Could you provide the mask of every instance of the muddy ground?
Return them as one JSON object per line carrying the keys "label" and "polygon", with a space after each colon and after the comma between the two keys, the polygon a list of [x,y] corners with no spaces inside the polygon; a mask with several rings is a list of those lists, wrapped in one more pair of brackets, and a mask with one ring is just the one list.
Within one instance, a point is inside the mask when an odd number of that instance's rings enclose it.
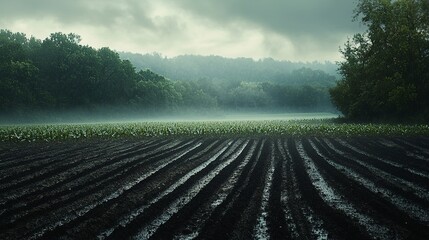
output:
{"label": "muddy ground", "polygon": [[429,139],[424,137],[387,137],[323,138],[319,137],[297,138],[268,137],[246,138],[205,138],[166,138],[99,140],[87,140],[56,143],[42,143],[22,144],[0,143],[0,239],[192,239],[423,239],[429,239]]}

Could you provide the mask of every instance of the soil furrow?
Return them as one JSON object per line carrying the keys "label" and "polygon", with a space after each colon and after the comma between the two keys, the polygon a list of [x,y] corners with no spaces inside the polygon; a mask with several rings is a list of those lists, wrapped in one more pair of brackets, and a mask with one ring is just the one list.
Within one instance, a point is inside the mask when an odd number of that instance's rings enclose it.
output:
{"label": "soil furrow", "polygon": [[[144,166],[155,167],[160,165],[159,161],[167,161],[184,151],[195,141],[187,141],[175,147],[179,142],[175,141],[167,145],[167,149],[160,149],[147,156],[143,162],[139,157],[118,166],[112,165],[113,168],[102,171],[97,175],[89,175],[90,179],[90,185],[78,185],[77,190],[69,193],[58,199],[50,196],[45,204],[35,209],[31,209],[32,211],[21,218],[16,220],[20,221],[12,225],[26,224],[21,228],[27,229],[28,222],[37,222],[41,224],[48,219],[37,219],[41,212],[58,212],[57,217],[59,219],[55,226],[59,226],[74,219],[87,210],[88,206],[93,207],[93,202],[102,202],[107,199],[114,198],[118,192],[123,188],[123,184],[132,184],[139,179],[141,170],[148,169]],[[87,183],[87,179],[83,179],[80,183]],[[61,217],[62,212],[67,213]],[[84,189],[79,191],[79,186]],[[168,148],[170,144],[174,147]],[[117,163],[122,163],[122,160]],[[53,219],[49,219],[51,222]]]}
{"label": "soil furrow", "polygon": [[[315,164],[320,170],[320,175],[319,186],[321,181],[326,183],[328,189],[324,189],[323,191],[332,193],[326,194],[324,198],[331,203],[332,206],[338,208],[360,225],[369,233],[372,238],[376,239],[383,235],[383,239],[391,239],[396,237],[390,231],[388,226],[380,223],[371,216],[377,216],[374,212],[367,208],[366,203],[358,198],[354,197],[353,193],[356,191],[354,187],[355,185],[349,180],[350,176],[343,172],[347,171],[352,172],[346,168],[340,168],[331,160],[331,156],[324,155],[325,152],[320,148],[312,140],[302,142],[304,147],[304,148]],[[358,180],[358,178],[353,178],[353,180]],[[332,194],[336,194],[337,196],[332,196]]]}
{"label": "soil furrow", "polygon": [[231,199],[225,199],[225,201],[230,206],[219,205],[219,210],[225,207],[228,207],[222,211],[215,210],[213,214],[205,224],[197,238],[198,239],[228,239],[232,238],[251,239],[253,236],[253,231],[256,224],[258,211],[261,204],[263,189],[263,184],[265,177],[268,162],[266,159],[269,153],[269,148],[265,140],[262,140],[258,149],[257,154],[253,155],[251,161],[254,163],[248,174],[242,176],[244,177],[238,181],[239,188],[232,192],[237,196],[232,196]]}
{"label": "soil furrow", "polygon": [[[52,181],[42,185],[44,187],[38,190],[32,187],[31,191],[22,191],[24,194],[11,201],[5,203],[3,207],[7,209],[5,213],[0,215],[4,218],[8,218],[10,214],[15,214],[22,211],[27,211],[47,202],[51,202],[49,198],[59,199],[61,196],[71,192],[75,192],[78,188],[82,191],[82,186],[77,184],[80,179],[88,175],[96,175],[98,170],[119,162],[114,154],[119,154],[115,151],[123,152],[121,150],[116,148],[111,150],[103,152],[103,154],[93,161],[89,161],[78,168],[74,170],[70,169],[63,174],[59,174],[53,177]],[[148,152],[160,147],[162,143],[153,142],[148,142],[146,146],[142,147]],[[106,154],[113,154],[107,158]]]}
{"label": "soil furrow", "polygon": [[335,139],[339,144],[343,146],[341,150],[350,154],[366,162],[366,164],[369,164],[383,171],[384,170],[397,177],[426,189],[429,191],[429,185],[427,184],[429,180],[429,176],[422,176],[418,174],[414,174],[414,173],[402,168],[402,165],[395,164],[388,162],[384,159],[376,156],[363,150],[356,147],[345,141],[341,139]]}
{"label": "soil furrow", "polygon": [[94,139],[52,142],[16,143],[0,143],[0,239],[196,239],[407,239],[429,239],[429,142],[427,137],[313,137],[251,136],[238,138],[206,136],[198,138],[178,137]]}
{"label": "soil furrow", "polygon": [[[427,184],[429,180],[424,178],[417,175],[415,181],[411,181],[411,179],[402,177],[404,176],[397,173],[397,168],[392,169],[390,165],[384,165],[383,162],[380,162],[364,154],[360,150],[355,148],[343,140],[337,139],[331,139],[332,144],[334,144],[336,148],[343,152],[352,159],[359,162],[362,165],[364,165],[371,169],[375,176],[379,174],[383,175],[383,179],[400,188],[404,189],[404,191],[409,191],[418,195],[421,199],[429,200],[429,185]],[[408,174],[412,174],[411,173],[407,171]]]}
{"label": "soil furrow", "polygon": [[384,138],[366,139],[363,141],[353,141],[350,143],[361,149],[364,149],[369,152],[374,156],[378,158],[383,159],[388,162],[393,163],[396,165],[413,173],[420,175],[424,177],[429,175],[429,164],[413,157],[407,156],[407,151],[403,149],[402,145],[399,145],[394,142]]}
{"label": "soil furrow", "polygon": [[297,185],[297,181],[293,169],[293,164],[291,156],[287,146],[289,140],[284,141],[282,140],[278,140],[277,145],[281,158],[282,165],[284,165],[281,174],[282,179],[281,186],[281,202],[282,210],[281,214],[283,215],[286,222],[288,231],[284,236],[288,239],[315,239],[314,233],[321,233],[315,236],[327,235],[326,230],[322,228],[320,219],[312,213],[310,208],[302,198]]}
{"label": "soil furrow", "polygon": [[[16,169],[10,169],[11,172],[9,177],[13,181],[7,180],[3,180],[11,183],[1,190],[6,191],[11,188],[17,188],[25,185],[29,182],[33,183],[47,177],[55,175],[59,172],[64,171],[76,166],[80,163],[79,160],[85,160],[91,156],[87,155],[95,155],[102,152],[107,151],[112,152],[112,148],[124,146],[124,142],[119,144],[115,144],[103,145],[98,144],[92,148],[84,147],[80,149],[74,149],[72,155],[63,154],[59,155],[51,156],[46,156],[47,163],[36,162],[33,166],[25,166],[25,169],[20,168]],[[131,146],[127,146],[124,150],[116,149],[122,154],[124,158],[128,157],[127,154],[134,151],[135,154],[138,154],[137,150],[146,143],[144,142],[138,144],[132,144]],[[50,172],[51,168],[52,170],[57,172]],[[73,161],[77,161],[74,164]],[[16,174],[17,171],[20,174]],[[15,186],[14,184],[19,185]]]}
{"label": "soil furrow", "polygon": [[[213,179],[219,175],[222,176],[223,174],[236,159],[244,147],[242,146],[240,151],[239,149],[241,142],[236,142],[233,147],[228,148],[233,151],[224,151],[227,149],[223,149],[217,153],[201,166],[193,173],[189,176],[185,176],[183,180],[187,179],[187,181],[173,188],[172,189],[171,193],[178,188],[184,188],[184,186],[189,185],[188,190],[182,189],[182,196],[177,196],[175,200],[159,215],[149,224],[139,231],[136,238],[147,238],[164,239],[164,236],[153,236],[154,233],[159,232],[163,232],[163,229],[158,231],[160,227],[165,225],[172,217],[179,217],[183,210],[183,208],[190,210],[189,206],[192,201],[198,200],[197,196],[203,191],[208,194],[206,190],[208,185],[212,182]],[[151,204],[153,204],[163,198],[159,195],[158,199],[154,199]],[[227,145],[231,145],[231,141],[230,143]],[[190,182],[194,180],[194,183]],[[167,195],[162,194],[167,197]]]}
{"label": "soil furrow", "polygon": [[[95,233],[98,239],[103,239],[107,237],[119,227],[125,226],[131,222],[152,204],[175,190],[179,186],[188,180],[197,171],[210,163],[212,158],[222,149],[228,148],[229,144],[225,141],[216,141],[210,144],[206,149],[191,157],[180,161],[181,166],[177,166],[170,170],[168,169],[156,175],[157,178],[153,178],[151,183],[147,183],[141,186],[135,196],[131,197],[137,201],[129,206],[125,211],[117,212],[114,221],[99,228],[98,232]],[[207,160],[208,156],[212,156],[211,158]],[[144,198],[144,202],[140,200]]]}
{"label": "soil furrow", "polygon": [[26,146],[21,143],[14,151],[10,151],[8,156],[2,156],[0,163],[0,169],[2,170],[11,167],[15,167],[45,159],[46,156],[55,156],[67,152],[72,152],[73,147],[81,148],[80,144],[71,143],[67,144],[63,143],[50,145],[44,145],[40,146],[40,144]]}
{"label": "soil furrow", "polygon": [[[429,205],[429,194],[426,190],[394,176],[385,171],[383,171],[368,164],[362,160],[339,150],[338,147],[341,148],[341,145],[340,145],[327,139],[319,141],[322,147],[321,150],[325,149],[330,155],[332,160],[334,160],[338,163],[352,169],[361,175],[363,179],[368,179],[376,183],[378,189],[385,189],[385,191],[394,193],[395,197],[392,195],[391,199],[398,197],[398,196],[407,199],[406,202],[410,201],[423,207]],[[380,190],[372,190],[376,192]]]}
{"label": "soil furrow", "polygon": [[332,207],[326,202],[325,202],[320,193],[313,184],[312,179],[307,172],[306,159],[303,159],[296,145],[295,141],[288,141],[288,149],[294,163],[294,170],[300,191],[304,199],[315,213],[323,220],[323,226],[328,232],[328,237],[335,239],[368,239],[367,234],[361,231],[361,229],[347,216],[341,211]]}
{"label": "soil furrow", "polygon": [[394,138],[390,139],[399,146],[401,146],[404,151],[405,151],[407,156],[408,156],[415,161],[419,161],[423,163],[427,166],[429,162],[429,146],[425,146],[423,147],[414,141],[410,139]]}
{"label": "soil furrow", "polygon": [[42,182],[50,178],[57,178],[57,176],[63,172],[69,172],[70,169],[77,168],[81,165],[85,164],[93,159],[101,159],[100,153],[104,150],[94,150],[87,152],[84,150],[80,150],[72,155],[59,156],[52,159],[52,161],[44,164],[31,167],[22,171],[22,174],[16,174],[16,178],[13,174],[20,171],[19,169],[14,170],[11,176],[8,176],[11,180],[0,188],[3,196],[7,196],[7,199],[13,199],[20,197],[20,193],[32,192],[40,188],[49,187]]}
{"label": "soil furrow", "polygon": [[195,238],[200,232],[203,226],[217,206],[223,203],[224,201],[231,192],[244,168],[248,164],[250,159],[254,153],[257,143],[252,140],[252,143],[248,143],[243,146],[230,157],[237,159],[220,172],[212,181],[208,183],[206,187],[201,190],[194,199],[184,207],[165,224],[160,227],[155,234],[153,238],[162,238],[166,239],[174,237],[178,239],[188,239]]}
{"label": "soil furrow", "polygon": [[[125,184],[120,185],[119,189],[114,192],[102,200],[85,207],[80,212],[77,217],[66,223],[43,235],[43,239],[48,239],[57,238],[64,235],[77,235],[73,238],[94,238],[99,231],[99,225],[105,225],[107,220],[111,220],[119,218],[117,212],[131,211],[133,204],[138,204],[144,199],[137,196],[142,195],[141,191],[147,186],[149,181],[153,185],[159,184],[159,179],[167,178],[162,173],[174,168],[180,174],[189,170],[188,168],[183,169],[179,166],[183,165],[184,160],[191,158],[197,153],[207,151],[207,147],[211,141],[209,141],[199,141],[191,146],[189,146],[173,156],[163,160],[158,164],[154,164],[145,170],[141,170],[140,174],[136,175],[134,180]],[[91,226],[91,231],[87,231],[83,236],[79,235],[81,226]]]}
{"label": "soil furrow", "polygon": [[[339,210],[342,213],[361,230],[361,235],[369,234],[372,236],[376,236],[380,234],[380,232],[375,230],[372,226],[376,222],[371,218],[354,204],[347,199],[343,190],[345,186],[337,183],[331,174],[337,174],[333,168],[329,168],[330,172],[326,173],[326,168],[330,166],[325,163],[323,158],[318,151],[307,140],[297,141],[297,148],[305,164],[308,174],[311,179],[313,184],[318,191],[323,200],[332,208]],[[387,232],[386,228],[382,226],[378,226],[383,234]]]}
{"label": "soil furrow", "polygon": [[20,164],[8,166],[2,169],[0,174],[3,176],[0,180],[3,182],[11,183],[9,185],[3,186],[3,184],[0,186],[2,191],[16,181],[18,185],[22,181],[21,178],[25,181],[25,177],[29,177],[27,176],[34,177],[43,174],[47,167],[55,167],[55,165],[61,165],[65,158],[72,158],[80,155],[75,151],[82,151],[85,149],[72,149],[74,150],[65,151],[61,153],[54,153],[51,155],[45,155],[40,157],[36,160],[24,165]]}
{"label": "soil furrow", "polygon": [[234,173],[233,177],[231,182],[236,184],[229,186],[229,189],[221,195],[219,197],[213,204],[214,209],[213,209],[211,214],[199,229],[198,235],[193,237],[206,238],[203,236],[210,236],[208,231],[213,231],[212,225],[213,227],[220,219],[232,206],[232,204],[236,199],[241,191],[250,179],[251,175],[250,173],[252,172],[256,164],[260,154],[263,141],[257,141],[254,143],[256,147],[254,146],[250,148],[246,158],[245,157],[246,164],[242,166],[242,170]]}
{"label": "soil furrow", "polygon": [[[374,182],[364,177],[353,172],[351,167],[348,171],[339,171],[329,164],[325,164],[324,168],[327,172],[327,176],[335,178],[334,182],[338,184],[342,183],[343,187],[338,189],[350,194],[351,195],[350,200],[355,202],[360,205],[370,207],[370,211],[374,211],[384,218],[383,221],[392,222],[396,225],[390,228],[391,234],[402,235],[400,238],[421,239],[419,238],[425,239],[429,232],[428,231],[427,222],[425,223],[420,222],[409,216],[411,215],[415,215],[427,218],[427,211],[420,209],[415,205],[411,205],[406,201],[401,201],[396,194],[383,189],[378,186],[379,182]],[[359,196],[359,198],[353,197],[354,196]],[[348,180],[345,178],[347,176]]]}
{"label": "soil furrow", "polygon": [[398,141],[407,143],[408,144],[414,148],[418,149],[426,153],[427,154],[429,154],[429,138],[421,137],[406,137],[394,138],[394,141]]}
{"label": "soil furrow", "polygon": [[271,190],[269,195],[267,213],[267,222],[269,235],[271,239],[291,238],[291,234],[290,229],[287,223],[285,216],[284,206],[282,204],[282,191],[287,188],[283,183],[283,175],[285,164],[286,159],[282,157],[279,147],[280,140],[276,140],[276,142],[272,144],[271,154],[273,169],[271,185]]}
{"label": "soil furrow", "polygon": [[156,193],[147,201],[143,205],[139,205],[138,208],[134,208],[130,215],[119,222],[108,237],[115,239],[125,237],[131,237],[137,235],[146,228],[150,228],[152,234],[160,224],[164,222],[184,204],[190,200],[197,189],[194,189],[205,185],[205,181],[214,170],[222,161],[222,160],[229,151],[238,147],[238,145],[226,141],[222,143],[221,148],[219,148],[210,154],[203,157],[198,161],[199,165],[194,165],[193,171],[185,175],[180,176],[174,183],[169,185],[167,189],[160,193]]}
{"label": "soil furrow", "polygon": [[276,164],[275,160],[274,147],[274,143],[272,140],[269,144],[269,153],[267,157],[266,161],[268,161],[268,166],[265,177],[262,196],[260,209],[258,213],[257,220],[253,233],[253,238],[260,239],[270,239],[270,236],[268,226],[268,205],[271,201],[270,197],[272,196],[272,192],[273,178],[274,173]]}
{"label": "soil furrow", "polygon": [[82,142],[69,140],[71,141],[67,141],[54,144],[41,143],[33,144],[26,146],[22,143],[16,146],[21,146],[19,151],[14,153],[15,155],[11,154],[10,159],[6,161],[0,162],[0,172],[6,171],[6,174],[8,169],[17,169],[21,168],[24,170],[27,168],[31,168],[31,166],[37,166],[49,161],[53,159],[60,160],[62,159],[56,157],[61,156],[69,156],[69,154],[72,154],[77,151],[82,150],[91,151],[100,147],[101,145],[111,143],[117,144],[122,141],[102,140],[104,141],[83,140]]}

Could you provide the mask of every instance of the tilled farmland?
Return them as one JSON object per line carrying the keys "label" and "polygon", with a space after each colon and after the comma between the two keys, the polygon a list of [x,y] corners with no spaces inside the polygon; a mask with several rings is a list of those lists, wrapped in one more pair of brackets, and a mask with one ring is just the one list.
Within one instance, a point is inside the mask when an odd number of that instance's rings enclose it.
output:
{"label": "tilled farmland", "polygon": [[70,141],[66,142],[19,144],[6,143],[0,144],[0,239],[192,239],[429,239],[429,137],[364,137],[342,138],[317,137],[295,138],[279,137],[217,138],[203,137],[199,138],[162,138]]}

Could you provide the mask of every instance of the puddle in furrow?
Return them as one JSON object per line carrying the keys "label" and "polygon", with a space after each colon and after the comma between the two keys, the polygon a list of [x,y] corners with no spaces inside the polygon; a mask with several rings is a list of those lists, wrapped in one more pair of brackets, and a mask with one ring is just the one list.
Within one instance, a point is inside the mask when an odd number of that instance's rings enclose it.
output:
{"label": "puddle in furrow", "polygon": [[[344,212],[348,216],[357,221],[363,226],[372,237],[376,238],[380,236],[384,236],[384,239],[393,239],[394,236],[391,236],[388,227],[378,224],[374,219],[355,208],[353,204],[347,201],[344,197],[337,194],[337,203],[333,202],[330,204],[334,205],[337,204],[336,207]],[[346,174],[346,176],[358,182],[362,179],[362,178],[350,170],[340,165],[333,162],[323,155],[320,151],[310,139],[309,141],[310,145],[316,152],[320,156],[329,164],[334,167],[341,172]],[[318,173],[321,178],[322,176]]]}
{"label": "puddle in furrow", "polygon": [[427,174],[420,172],[415,169],[411,169],[401,164],[389,161],[371,154],[362,150],[357,148],[358,147],[353,146],[347,142],[341,139],[337,139],[338,142],[342,145],[347,147],[356,152],[371,158],[377,159],[379,161],[392,166],[403,169],[409,172],[429,179],[427,175]]}
{"label": "puddle in furrow", "polygon": [[301,157],[304,161],[305,168],[312,182],[315,187],[319,192],[321,197],[330,205],[336,204],[340,205],[344,202],[338,194],[336,194],[333,188],[331,188],[321,175],[311,159],[307,154],[303,148],[302,142],[298,139],[296,142],[296,147]]}
{"label": "puddle in furrow", "polygon": [[273,181],[274,167],[274,147],[273,143],[271,143],[270,148],[271,148],[270,153],[271,151],[270,158],[270,165],[269,165],[267,174],[265,178],[265,181],[264,188],[262,196],[261,209],[257,219],[257,221],[254,231],[253,229],[255,239],[270,239],[270,235],[268,233],[267,219],[268,213],[268,201],[270,197],[271,187]]}
{"label": "puddle in furrow", "polygon": [[[137,239],[146,239],[153,235],[158,228],[163,224],[170,219],[170,217],[174,214],[185,205],[194,197],[197,195],[200,190],[204,187],[223,169],[234,161],[244,149],[245,146],[242,146],[236,153],[227,160],[223,162],[219,165],[212,171],[200,180],[181,197],[177,199],[168,207],[166,211],[148,225],[143,228],[134,238]],[[215,154],[217,155],[212,157],[212,161],[216,160],[220,154]],[[227,147],[226,147],[220,151],[222,152],[225,151]]]}
{"label": "puddle in furrow", "polygon": [[[423,148],[407,141],[398,138],[397,140],[401,142],[404,146],[398,145],[399,146],[404,150],[406,151],[406,155],[410,157],[425,161],[429,163],[429,158],[421,154],[424,154],[429,155],[429,149]],[[414,151],[410,151],[410,149],[406,147],[407,146],[414,148],[416,149]]]}
{"label": "puddle in furrow", "polygon": [[[221,190],[222,192],[218,194],[214,200],[209,203],[209,207],[206,212],[213,212],[216,207],[223,203],[227,196],[228,196],[238,180],[243,168],[247,165],[252,155],[256,148],[256,141],[250,148],[246,156],[236,169],[234,171],[224,185]],[[196,226],[193,226],[194,230],[192,233],[186,234],[181,233],[173,239],[193,239],[198,236],[201,229],[203,225],[201,221],[200,224]],[[247,141],[239,152],[241,153],[247,145],[248,145],[249,141]],[[235,158],[239,156],[239,154],[236,154]]]}
{"label": "puddle in furrow", "polygon": [[[394,142],[386,139],[377,139],[377,142],[386,147],[391,148],[401,149],[405,151],[406,156],[416,158],[422,160],[427,160],[424,156],[418,155],[412,152],[411,152],[406,148],[405,147]],[[415,174],[423,177],[428,178],[428,176],[427,172],[421,172],[415,169],[403,167],[402,168],[407,170]]]}
{"label": "puddle in furrow", "polygon": [[[103,239],[111,235],[111,234],[117,227],[121,226],[125,226],[130,223],[133,219],[139,215],[152,204],[158,201],[163,197],[170,193],[175,189],[182,184],[198,171],[194,170],[192,171],[192,175],[191,172],[184,176],[172,185],[166,190],[161,193],[147,204],[144,205],[134,210],[129,214],[127,216],[121,217],[118,223],[113,226],[113,227],[103,231],[103,232],[98,235],[98,239]],[[232,143],[230,141],[229,143],[217,153],[208,160],[210,162],[214,161],[218,156],[224,152],[227,147]],[[202,164],[204,165],[208,165],[207,161]],[[197,168],[202,169],[200,164],[199,168],[198,166]],[[238,142],[237,145],[241,142]]]}
{"label": "puddle in furrow", "polygon": [[273,175],[275,166],[274,165],[274,147],[273,142],[270,146],[271,150],[270,151],[270,163],[266,177],[263,192],[260,212],[257,219],[257,223],[254,230],[254,238],[257,239],[270,239],[270,237],[268,231],[267,223],[268,209],[268,203],[271,190],[272,186]]}
{"label": "puddle in furrow", "polygon": [[109,201],[118,197],[123,193],[155,173],[170,163],[175,161],[198,147],[203,143],[199,142],[179,155],[169,160],[157,167],[153,170],[142,175],[138,178],[131,182],[121,187],[116,191],[103,199],[96,202],[97,203],[90,204],[81,209],[74,211],[73,215],[66,216],[62,219],[53,224],[48,225],[35,233],[28,239],[35,239],[40,237],[48,231],[51,231],[56,228],[70,222],[75,219],[85,214],[99,205]]}
{"label": "puddle in furrow", "polygon": [[[383,175],[384,179],[401,188],[416,195],[421,198],[428,200],[429,200],[429,194],[426,190],[421,187],[414,184],[413,183],[395,176],[387,172],[383,169],[381,169],[374,167],[370,164],[368,164],[361,160],[349,154],[347,154],[348,157],[363,166],[369,169],[376,175]],[[324,142],[331,148],[338,153],[344,154],[343,153],[343,152],[336,149],[330,141],[326,139]],[[351,145],[346,142],[342,143],[338,141],[340,144],[346,147],[351,147]],[[426,174],[425,177],[429,177]]]}
{"label": "puddle in furrow", "polygon": [[[43,190],[59,184],[64,181],[70,178],[80,174],[81,172],[91,168],[96,167],[102,168],[103,166],[108,160],[101,158],[101,154],[97,154],[89,157],[85,157],[84,161],[80,164],[76,166],[69,168],[65,171],[62,171],[56,174],[47,177],[39,181],[34,182],[26,185],[25,187],[21,187],[14,189],[7,193],[7,197],[5,199],[8,201],[14,201],[13,207],[18,208],[26,205],[18,201],[17,199],[30,194],[34,194],[34,192]],[[27,178],[32,178],[36,177],[36,175],[28,175]],[[56,170],[59,166],[55,166],[54,168],[48,171]],[[16,182],[11,182],[14,184]],[[38,196],[39,198],[42,196]]]}
{"label": "puddle in furrow", "polygon": [[377,142],[386,147],[391,148],[402,148],[401,146],[390,140],[386,139],[379,138],[378,137]]}
{"label": "puddle in furrow", "polygon": [[[416,149],[425,154],[429,155],[429,149],[418,146],[410,142],[403,139],[398,138],[397,140],[404,144],[412,147]],[[427,161],[429,161],[429,159],[424,159]]]}
{"label": "puddle in furrow", "polygon": [[[287,205],[287,201],[288,203],[290,198],[289,194],[295,194],[295,199],[301,199],[303,198],[300,192],[298,187],[296,178],[295,173],[292,166],[291,167],[290,172],[288,172],[291,176],[291,183],[293,187],[294,192],[287,192],[284,190],[282,190],[282,198],[283,204],[285,211],[285,218],[287,219],[288,225],[292,231],[293,236],[296,238],[302,237],[296,233],[297,226],[296,225],[291,218],[292,214],[291,209]],[[329,233],[323,226],[323,220],[316,216],[313,211],[309,206],[303,206],[300,210],[305,218],[309,224],[312,235],[314,237],[318,240],[328,240]],[[283,157],[287,157],[288,161],[293,161],[289,151],[286,151],[288,145],[284,145],[284,147],[278,147]],[[283,175],[283,178],[286,179],[285,175]],[[293,165],[293,162],[289,163]],[[282,173],[286,174],[286,172]]]}
{"label": "puddle in furrow", "polygon": [[293,186],[293,189],[296,189],[296,186],[294,177],[292,172],[288,172],[286,169],[288,165],[286,164],[291,161],[291,158],[288,152],[287,155],[283,147],[280,139],[278,139],[276,144],[282,158],[278,160],[283,162],[282,177],[281,182],[282,180],[281,195],[281,205],[284,212],[283,214],[284,214],[286,221],[287,226],[291,233],[296,239],[300,236],[297,233],[297,227],[292,217],[292,212],[290,208],[289,209],[288,204],[290,201],[291,195],[295,195],[297,199],[298,198],[302,198],[295,192],[289,191],[284,182],[285,182],[287,178],[287,174],[291,174],[290,178],[293,179],[290,184],[294,185]]}
{"label": "puddle in furrow", "polygon": [[429,162],[427,157],[424,156],[417,153],[412,152],[408,151],[406,151],[406,156],[416,159],[423,160],[423,161],[427,161]]}
{"label": "puddle in furrow", "polygon": [[[54,204],[66,200],[84,192],[88,192],[88,189],[96,189],[102,184],[124,174],[122,173],[126,171],[131,168],[128,167],[120,172],[112,175],[110,175],[102,180],[92,184],[86,186],[85,182],[90,181],[98,176],[96,174],[103,174],[109,171],[111,171],[117,168],[125,165],[131,162],[134,162],[136,158],[141,158],[142,156],[146,156],[152,153],[156,151],[151,151],[145,155],[141,155],[120,161],[114,163],[110,165],[101,167],[102,168],[97,169],[97,172],[93,172],[90,176],[86,175],[80,178],[68,183],[65,185],[61,186],[60,190],[53,193],[64,191],[67,191],[67,189],[75,188],[79,186],[85,186],[78,190],[59,197],[49,203]],[[10,222],[12,223],[24,216],[30,213],[26,211],[16,214],[10,218]],[[175,141],[168,145],[168,149],[169,148],[177,146],[181,142]],[[25,202],[20,205],[15,205],[15,207],[25,206]],[[49,197],[52,193],[44,196]],[[162,148],[167,147],[166,145]]]}
{"label": "puddle in furrow", "polygon": [[[407,200],[401,197],[387,189],[381,187],[377,184],[370,180],[365,178],[352,170],[348,169],[345,173],[350,173],[350,177],[362,185],[369,190],[374,193],[379,194],[385,199],[390,202],[403,212],[407,213],[416,219],[423,221],[427,224],[429,223],[429,216],[428,211],[416,205],[412,204]],[[382,177],[387,180],[394,177],[389,174],[379,170],[360,160],[351,156],[346,156],[350,159],[354,161],[374,174],[378,175]],[[325,139],[325,143],[333,150],[340,155],[342,151],[335,148],[329,141]],[[419,196],[419,197],[427,200],[429,193],[424,192],[415,195]]]}
{"label": "puddle in furrow", "polygon": [[[173,191],[177,187],[182,184],[194,174],[195,170],[194,168],[193,170],[181,178],[176,182],[170,186],[167,190],[164,191],[148,204],[141,207],[137,209],[132,211],[129,215],[123,217],[112,227],[102,231],[97,237],[99,239],[103,239],[111,235],[116,228],[120,226],[124,226],[131,222],[134,218],[140,214],[148,207],[152,204]],[[229,142],[221,151],[228,147],[230,144]],[[203,162],[202,165],[206,164],[208,162]],[[196,169],[201,167],[201,165],[196,168]]]}

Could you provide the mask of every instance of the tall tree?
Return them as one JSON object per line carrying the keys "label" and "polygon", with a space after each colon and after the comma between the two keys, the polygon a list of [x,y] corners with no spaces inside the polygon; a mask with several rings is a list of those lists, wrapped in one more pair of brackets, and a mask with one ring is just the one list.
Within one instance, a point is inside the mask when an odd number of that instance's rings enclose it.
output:
{"label": "tall tree", "polygon": [[16,107],[33,107],[35,100],[35,92],[31,91],[36,87],[35,80],[38,75],[38,70],[27,57],[26,52],[28,41],[25,35],[21,33],[15,33],[5,30],[0,30],[0,110],[4,109],[12,112]]}
{"label": "tall tree", "polygon": [[410,118],[429,119],[429,67],[429,17],[429,0],[360,0],[357,6],[355,19],[359,19],[367,28],[367,32],[356,34],[351,40],[347,41],[342,51],[345,61],[340,63],[339,70],[343,78],[330,92],[333,102],[344,115],[351,119],[363,119],[367,120],[382,119],[405,119]]}

